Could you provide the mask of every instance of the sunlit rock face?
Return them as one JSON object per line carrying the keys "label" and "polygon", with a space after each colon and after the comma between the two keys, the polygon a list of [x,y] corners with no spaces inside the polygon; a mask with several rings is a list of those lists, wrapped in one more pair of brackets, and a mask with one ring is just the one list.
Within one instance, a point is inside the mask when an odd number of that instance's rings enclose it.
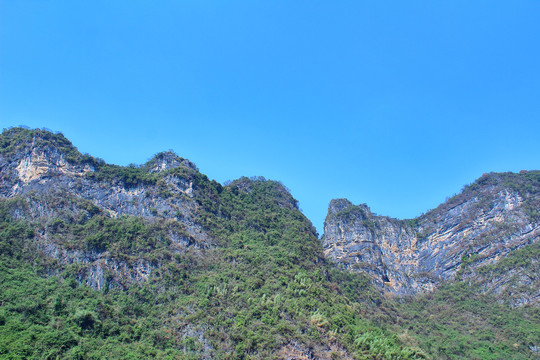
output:
{"label": "sunlit rock face", "polygon": [[[216,242],[199,223],[199,206],[195,198],[194,179],[201,175],[193,163],[169,151],[155,155],[146,165],[125,167],[108,165],[102,160],[81,154],[63,135],[41,130],[12,129],[0,134],[0,200],[17,202],[10,215],[14,218],[42,224],[43,232],[35,234],[35,244],[47,256],[56,260],[60,267],[72,264],[85,264],[78,280],[100,290],[107,281],[109,286],[127,286],[133,282],[145,280],[152,270],[161,265],[138,259],[128,262],[123,259],[111,257],[107,251],[77,250],[61,245],[66,240],[58,229],[51,225],[56,221],[72,222],[99,214],[112,218],[124,216],[134,216],[148,224],[159,222],[167,229],[166,236],[170,241],[172,250],[180,253],[190,249],[200,249],[212,246]],[[121,173],[129,174],[131,169],[151,180],[130,183],[122,180]],[[103,176],[109,170],[110,176]]]}
{"label": "sunlit rock face", "polygon": [[[65,159],[71,157],[59,148],[57,142],[45,142],[38,133],[33,135],[33,139],[6,158],[0,155],[0,169],[2,182],[0,184],[0,197],[7,198],[31,193],[46,195],[55,193],[66,198],[72,196],[90,201],[103,211],[114,217],[121,215],[139,216],[146,218],[163,217],[182,221],[195,238],[204,240],[205,236],[200,229],[194,225],[193,212],[197,205],[193,200],[193,182],[189,176],[189,172],[199,173],[197,167],[188,160],[179,157],[171,152],[157,154],[146,166],[144,170],[150,173],[158,172],[160,176],[157,184],[147,184],[127,185],[119,181],[88,176],[95,170],[91,162],[86,163]],[[47,204],[39,204],[39,211],[34,211],[31,216],[48,215],[55,208],[47,209]],[[164,173],[181,166],[189,170],[185,176],[174,172]],[[77,155],[81,154],[68,142],[68,148]],[[35,197],[43,200],[45,196]]]}
{"label": "sunlit rock face", "polygon": [[[203,203],[211,204],[211,198],[205,198],[201,184],[208,180],[193,163],[169,151],[158,154],[142,166],[119,167],[80,153],[63,135],[39,130],[12,129],[0,135],[0,199],[12,202],[10,217],[41,224],[42,231],[33,235],[36,246],[62,266],[83,263],[87,265],[80,273],[80,280],[98,289],[113,282],[120,285],[143,280],[160,265],[135,258],[129,263],[104,251],[73,249],[65,245],[66,241],[54,222],[59,220],[71,223],[97,215],[112,218],[132,216],[148,224],[160,221],[172,250],[178,253],[215,246],[216,241],[204,227],[200,210]],[[415,219],[400,220],[373,214],[367,205],[354,205],[344,198],[331,201],[325,224],[322,244],[327,257],[350,270],[367,273],[382,290],[392,294],[407,295],[431,291],[443,282],[457,278],[475,282],[484,291],[503,297],[511,296],[513,305],[522,305],[540,302],[538,263],[528,268],[516,268],[495,276],[479,271],[484,265],[495,264],[520,248],[537,242],[540,235],[540,171],[519,173],[486,174],[463,191],[435,209]],[[298,209],[298,204],[283,186],[273,195],[280,206]],[[253,179],[241,178],[232,183],[236,191],[248,194],[252,191]]]}
{"label": "sunlit rock face", "polygon": [[198,171],[198,169],[195,164],[188,160],[180,157],[172,151],[167,151],[156,154],[145,166],[148,168],[149,172],[157,173],[176,168],[176,167],[183,166],[189,168],[193,170]]}
{"label": "sunlit rock face", "polygon": [[[324,228],[323,244],[327,257],[353,271],[365,272],[373,278],[374,282],[387,292],[404,295],[430,291],[442,282],[461,276],[475,277],[475,269],[487,264],[493,264],[513,251],[539,240],[540,234],[538,219],[538,171],[521,174],[487,174],[439,207],[415,219],[409,220],[399,220],[373,214],[366,205],[354,205],[346,199],[331,200]],[[485,291],[497,292],[505,282],[503,276]],[[524,302],[536,301],[530,298]]]}

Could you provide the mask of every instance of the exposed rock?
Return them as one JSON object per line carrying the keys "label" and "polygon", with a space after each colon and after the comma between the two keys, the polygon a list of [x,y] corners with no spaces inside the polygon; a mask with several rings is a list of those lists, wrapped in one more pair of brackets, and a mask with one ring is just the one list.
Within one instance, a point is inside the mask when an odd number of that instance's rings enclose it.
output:
{"label": "exposed rock", "polygon": [[[480,180],[462,193],[436,209],[416,219],[410,220],[399,220],[372,214],[366,205],[355,206],[346,199],[332,200],[325,223],[323,242],[326,254],[335,261],[352,270],[367,272],[376,284],[386,291],[402,295],[430,291],[441,282],[452,279],[466,270],[472,277],[476,268],[493,263],[515,250],[537,241],[540,236],[540,224],[526,212],[532,207],[537,207],[539,196],[536,188],[524,194],[504,184],[504,175],[491,174]],[[485,291],[500,292],[507,282],[502,278]],[[535,280],[529,276],[522,274],[522,283]],[[524,299],[523,303],[538,299]]]}
{"label": "exposed rock", "polygon": [[[125,286],[132,282],[143,281],[161,264],[147,261],[127,261],[103,251],[73,249],[64,245],[54,221],[90,218],[99,213],[110,217],[135,216],[143,222],[169,221],[179,225],[167,233],[173,251],[180,253],[189,249],[204,249],[217,243],[202,225],[201,208],[212,204],[212,200],[201,195],[200,184],[208,181],[189,160],[182,158],[170,151],[158,154],[143,166],[123,167],[106,164],[101,160],[82,154],[62,135],[39,130],[10,129],[0,137],[0,199],[19,202],[10,208],[12,218],[41,223],[43,231],[35,236],[38,248],[62,267],[72,264],[81,264],[79,280],[97,288],[108,286]],[[529,270],[515,269],[496,277],[479,274],[476,269],[495,263],[516,250],[538,241],[540,234],[539,171],[532,171],[519,174],[487,174],[438,208],[413,220],[399,220],[373,214],[367,205],[354,205],[346,199],[331,200],[322,241],[327,256],[351,270],[366,272],[385,291],[401,295],[430,291],[442,282],[460,277],[468,281],[480,281],[479,286],[485,291],[508,298],[515,305],[538,303],[540,296],[538,280],[538,264],[534,263]],[[298,209],[297,202],[282,184],[272,181],[273,200],[281,207]],[[243,178],[230,183],[230,190],[242,196],[256,196],[253,185],[266,180],[261,177]]]}
{"label": "exposed rock", "polygon": [[[180,225],[181,233],[170,230],[171,250],[181,252],[190,247],[199,249],[211,246],[216,242],[199,223],[197,202],[194,196],[193,180],[191,174],[198,174],[197,167],[187,159],[183,159],[171,152],[160,153],[142,168],[141,172],[156,173],[155,183],[140,182],[133,186],[127,186],[123,183],[98,176],[90,177],[100,170],[95,168],[104,165],[102,161],[80,154],[72,144],[61,135],[39,130],[28,131],[12,128],[2,140],[8,144],[7,150],[0,151],[0,199],[19,199],[19,205],[11,208],[13,218],[43,223],[44,233],[36,237],[36,245],[49,257],[58,261],[59,266],[64,267],[70,264],[81,264],[79,280],[99,290],[105,286],[126,286],[133,282],[144,281],[159,264],[152,264],[146,261],[129,261],[112,257],[107,252],[83,251],[64,247],[55,239],[59,236],[54,228],[50,228],[45,225],[56,219],[83,215],[89,217],[102,212],[112,218],[126,215],[138,217],[147,222],[162,220],[173,221]],[[188,174],[168,171],[178,167],[188,168]]]}
{"label": "exposed rock", "polygon": [[[32,133],[32,139],[25,143],[17,143],[18,149],[8,156],[0,152],[0,197],[11,197],[21,192],[23,187],[33,182],[39,181],[43,182],[52,176],[64,175],[72,177],[83,177],[86,173],[94,171],[92,164],[83,162],[75,163],[66,160],[67,154],[53,144],[48,143],[40,136],[40,132]],[[62,137],[68,143],[70,147],[74,149],[74,147]],[[78,155],[83,156],[77,152]]]}
{"label": "exposed rock", "polygon": [[292,341],[281,348],[279,352],[276,355],[278,359],[289,360],[324,360],[341,359],[345,360],[352,359],[354,358],[345,350],[335,344],[331,344],[326,346],[316,346],[314,349],[294,341]]}
{"label": "exposed rock", "polygon": [[94,170],[88,165],[81,167],[70,165],[59,152],[46,153],[33,148],[31,153],[22,158],[16,168],[19,178],[23,184],[27,184],[31,181],[39,179],[47,175],[55,173],[73,176],[82,176],[86,173]]}
{"label": "exposed rock", "polygon": [[188,160],[180,157],[172,151],[168,151],[159,153],[152,158],[145,166],[153,173],[157,173],[161,172],[181,166],[189,168],[193,170],[198,171],[198,169],[195,164]]}

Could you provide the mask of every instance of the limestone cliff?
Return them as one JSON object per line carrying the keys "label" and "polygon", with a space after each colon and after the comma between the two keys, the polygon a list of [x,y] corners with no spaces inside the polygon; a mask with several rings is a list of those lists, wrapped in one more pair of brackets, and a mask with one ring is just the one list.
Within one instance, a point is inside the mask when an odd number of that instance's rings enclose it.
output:
{"label": "limestone cliff", "polygon": [[[36,223],[41,230],[34,234],[34,243],[45,255],[58,261],[60,269],[71,264],[86,264],[79,270],[79,280],[100,289],[110,276],[120,286],[146,278],[160,263],[137,256],[128,259],[101,249],[83,249],[72,246],[72,234],[62,234],[62,224],[83,223],[97,214],[107,218],[135,217],[140,223],[151,226],[158,223],[173,250],[179,253],[215,246],[216,241],[205,226],[206,219],[200,208],[205,208],[216,214],[223,208],[209,193],[222,191],[222,186],[201,174],[193,163],[169,151],[158,154],[144,165],[124,167],[107,164],[102,160],[80,153],[63,135],[41,130],[10,129],[0,135],[0,199],[12,202],[10,217]],[[459,277],[468,281],[481,281],[478,286],[487,292],[507,295],[511,292],[515,304],[537,303],[540,297],[537,272],[527,268],[513,268],[503,275],[489,276],[490,272],[476,270],[495,263],[518,250],[536,242],[540,236],[539,208],[540,171],[519,173],[486,174],[459,194],[437,208],[415,219],[399,220],[373,214],[366,205],[355,206],[346,199],[333,200],[330,204],[322,241],[326,256],[351,270],[367,272],[382,289],[401,295],[430,291],[442,282]],[[286,189],[282,187],[273,196],[281,206],[298,209],[298,205]],[[234,191],[250,194],[253,183],[250,179],[242,178],[233,183]],[[232,214],[225,213],[218,215],[228,219]]]}
{"label": "limestone cliff", "polygon": [[[430,291],[441,282],[463,276],[473,280],[477,275],[475,270],[489,264],[493,264],[518,249],[538,241],[540,236],[539,217],[540,171],[519,173],[486,174],[459,194],[437,208],[415,219],[409,220],[399,220],[373,214],[366,205],[355,206],[346,199],[331,200],[324,228],[323,245],[327,256],[349,269],[368,273],[378,285],[386,291],[402,295]],[[536,293],[520,299],[518,303],[538,302],[540,294]],[[497,292],[505,284],[504,275],[499,278],[499,286],[495,285],[485,291]],[[530,274],[522,279],[528,283],[538,282],[536,274]]]}
{"label": "limestone cliff", "polygon": [[513,298],[511,305],[534,304],[538,299],[538,204],[539,173],[487,175],[438,208],[417,219],[402,221],[374,215],[366,205],[354,206],[347,200],[332,201],[323,240],[327,255],[347,267],[367,272],[380,286],[394,293],[407,294],[428,290],[451,278],[463,279],[427,295],[396,301],[377,292],[367,277],[336,268],[324,257],[323,247],[312,224],[299,210],[297,201],[281,183],[258,177],[237,179],[223,186],[200,173],[194,164],[169,151],[158,154],[143,165],[117,166],[81,153],[61,134],[20,128],[4,130],[0,137],[0,354],[20,358],[88,358],[250,358],[317,359],[382,358],[425,359],[446,357],[516,359],[536,358],[539,340],[536,333],[537,309],[528,305],[514,310],[475,289]]}
{"label": "limestone cliff", "polygon": [[80,270],[79,279],[95,288],[101,288],[110,274],[118,286],[127,285],[131,282],[147,278],[152,269],[160,265],[137,257],[129,260],[93,249],[77,249],[67,245],[70,239],[60,231],[58,224],[81,221],[97,214],[110,218],[133,216],[149,226],[159,221],[162,227],[168,229],[166,236],[173,242],[171,246],[181,252],[191,247],[198,249],[212,246],[214,240],[203,227],[198,216],[197,181],[206,177],[200,173],[195,165],[171,152],[159,153],[145,165],[125,167],[107,164],[102,160],[81,154],[63,135],[41,130],[28,130],[16,128],[4,131],[0,137],[0,199],[15,201],[14,205],[10,207],[11,217],[40,224],[42,231],[35,235],[34,243],[45,255],[58,261],[60,265],[58,269],[70,264],[86,264]]}

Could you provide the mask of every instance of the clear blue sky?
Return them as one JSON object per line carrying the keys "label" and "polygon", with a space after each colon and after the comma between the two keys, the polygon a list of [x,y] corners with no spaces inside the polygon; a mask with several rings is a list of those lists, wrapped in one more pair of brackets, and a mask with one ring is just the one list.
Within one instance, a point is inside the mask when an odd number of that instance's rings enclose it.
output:
{"label": "clear blue sky", "polygon": [[81,150],[116,164],[143,163],[157,152],[170,149],[195,162],[204,174],[221,182],[243,176],[259,175],[283,181],[320,231],[331,198],[346,197],[355,203],[368,203],[374,212],[401,218],[414,217],[434,207],[485,172],[540,169],[540,1],[273,1],[108,1],[0,0],[0,129],[21,124],[63,132]]}

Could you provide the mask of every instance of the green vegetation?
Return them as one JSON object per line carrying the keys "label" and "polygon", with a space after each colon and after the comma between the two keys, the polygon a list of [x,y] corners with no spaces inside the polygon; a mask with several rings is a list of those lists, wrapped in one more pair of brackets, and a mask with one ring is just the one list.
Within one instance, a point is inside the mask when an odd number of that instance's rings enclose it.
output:
{"label": "green vegetation", "polygon": [[36,129],[12,128],[3,131],[0,137],[0,155],[9,158],[14,156],[19,153],[26,154],[30,154],[30,146],[41,151],[47,152],[53,149],[63,156],[66,161],[73,165],[90,165],[95,171],[86,174],[88,177],[97,181],[106,181],[120,184],[127,187],[133,187],[139,185],[154,185],[157,180],[157,176],[147,171],[145,167],[133,166],[125,167],[107,164],[102,159],[97,159],[87,154],[81,154],[71,142],[60,133],[53,133],[46,130]]}
{"label": "green vegetation", "polygon": [[493,173],[485,174],[473,183],[464,187],[462,192],[454,196],[446,202],[433,211],[445,211],[463,202],[467,199],[471,197],[480,195],[484,202],[477,205],[479,209],[488,202],[488,197],[481,193],[495,186],[501,186],[518,193],[524,201],[523,205],[527,214],[532,222],[536,222],[540,220],[540,197],[536,195],[531,197],[531,195],[540,193],[540,171],[536,170],[530,171],[523,170],[518,174],[509,172],[501,173]]}
{"label": "green vegetation", "polygon": [[88,164],[92,166],[98,166],[104,164],[103,160],[94,158],[87,154],[82,154],[73,146],[71,142],[60,133],[53,133],[47,130],[35,129],[31,130],[18,127],[16,128],[4,129],[0,137],[0,155],[9,158],[20,152],[29,154],[31,146],[42,150],[55,149],[69,162],[76,165],[81,165]]}
{"label": "green vegetation", "polygon": [[[504,274],[511,270],[523,269],[528,270],[533,270],[533,267],[538,268],[538,261],[540,258],[540,244],[534,243],[515,251],[511,255],[501,259],[495,264],[487,265],[482,267],[478,270],[479,274],[495,276]],[[535,273],[535,271],[528,271],[531,275]]]}
{"label": "green vegetation", "polygon": [[505,305],[501,304],[492,296],[482,295],[477,292],[477,286],[471,286],[464,282],[457,282],[444,285],[432,294],[423,295],[400,304],[396,307],[397,311],[396,331],[405,331],[408,337],[414,338],[420,347],[438,359],[536,359],[536,354],[530,351],[529,347],[539,343],[540,337],[540,313],[538,309],[526,307],[512,309]]}
{"label": "green vegetation", "polygon": [[519,174],[509,173],[503,173],[503,185],[516,191],[525,199],[524,205],[527,214],[532,221],[536,222],[540,221],[540,197],[536,196],[528,196],[532,194],[538,194],[540,191],[540,171],[523,171]]}
{"label": "green vegetation", "polygon": [[98,181],[104,181],[119,184],[128,188],[135,187],[138,185],[155,185],[158,179],[157,175],[142,168],[133,166],[131,167],[124,167],[116,165],[102,164],[96,167],[95,172],[90,172],[85,175],[89,178]]}
{"label": "green vegetation", "polygon": [[[509,271],[520,271],[525,274],[538,274],[538,262],[540,255],[540,245],[532,244],[515,251],[495,264],[482,266],[476,270],[476,276],[444,284],[432,293],[418,296],[399,303],[395,308],[396,314],[395,331],[405,331],[407,337],[414,338],[417,345],[438,359],[535,359],[538,355],[529,349],[540,342],[540,310],[534,306],[525,306],[517,308],[510,308],[510,293],[502,296],[482,294],[483,286],[503,276],[507,276]],[[515,287],[511,290],[519,294],[517,289],[533,295],[538,293],[538,284],[531,284],[524,289]],[[461,276],[468,265],[478,259],[478,255],[463,256]],[[516,286],[510,282],[509,286]]]}
{"label": "green vegetation", "polygon": [[11,359],[96,359],[111,358],[134,359],[149,358],[176,359],[184,355],[181,351],[170,346],[169,333],[158,323],[159,319],[151,316],[155,314],[152,303],[146,303],[144,297],[137,293],[143,289],[131,289],[126,292],[105,293],[83,286],[79,286],[74,278],[68,276],[43,278],[36,275],[35,269],[24,264],[3,259],[0,263],[0,302],[3,304],[0,309],[0,358]]}
{"label": "green vegetation", "polygon": [[[241,179],[224,188],[191,172],[201,209],[200,216],[219,242],[219,247],[200,251],[190,250],[177,254],[169,248],[168,231],[183,232],[174,221],[149,222],[131,217],[107,218],[86,203],[78,204],[84,211],[70,220],[58,218],[44,225],[15,221],[8,215],[13,208],[22,205],[18,200],[4,201],[1,209],[0,242],[2,246],[0,294],[0,357],[19,358],[199,358],[204,355],[219,358],[272,358],[292,342],[335,358],[343,351],[359,359],[488,358],[533,358],[528,345],[538,343],[538,313],[530,309],[511,309],[475,292],[475,288],[462,283],[450,284],[431,294],[401,303],[383,297],[371,287],[366,277],[342,271],[325,263],[314,229],[296,207],[296,203],[278,182]],[[144,258],[154,262],[156,267],[148,280],[126,288],[106,287],[106,291],[94,290],[77,282],[84,264],[66,266],[59,276],[41,277],[52,264],[41,259],[30,243],[42,226],[48,226],[67,248],[109,252],[113,258],[124,257],[128,263],[133,259]],[[330,352],[320,344],[334,344]]]}
{"label": "green vegetation", "polygon": [[[295,201],[280,183],[269,181],[241,179],[225,188],[201,175],[191,173],[201,210],[200,217],[219,242],[219,247],[204,250],[172,251],[166,233],[182,231],[174,221],[147,221],[129,217],[109,218],[84,203],[76,205],[82,211],[70,217],[64,214],[43,224],[16,221],[8,215],[25,202],[13,200],[3,202],[0,241],[4,249],[17,249],[0,255],[1,288],[0,357],[25,358],[66,358],[198,358],[205,356],[216,358],[272,358],[292,342],[322,354],[330,354],[323,344],[334,344],[334,355],[343,352],[354,354],[356,358],[419,359],[427,357],[421,350],[408,346],[377,322],[364,315],[378,313],[377,305],[384,301],[364,277],[338,271],[324,261],[316,234],[309,221],[297,210]],[[109,253],[112,259],[122,258],[129,264],[140,258],[152,260],[155,268],[148,280],[125,288],[106,285],[105,291],[96,291],[78,282],[84,263],[67,265],[59,276],[40,277],[58,266],[53,262],[44,260],[31,244],[37,234],[44,231],[54,234],[54,240],[65,248]],[[36,341],[40,346],[27,346]]]}
{"label": "green vegetation", "polygon": [[[208,243],[197,242],[176,217],[162,218],[155,209],[152,219],[124,216],[110,217],[90,202],[61,193],[42,195],[31,193],[0,202],[0,359],[202,359],[268,359],[292,356],[291,348],[318,358],[391,359],[533,359],[536,355],[530,347],[540,345],[540,312],[533,307],[512,308],[498,298],[482,294],[480,285],[470,278],[449,283],[432,293],[409,299],[396,299],[381,295],[364,275],[342,270],[327,262],[314,228],[299,210],[296,201],[281,183],[260,178],[241,178],[224,187],[190,167],[182,166],[153,175],[145,166],[119,167],[82,155],[61,135],[39,130],[9,129],[0,138],[0,155],[13,156],[35,138],[44,146],[52,145],[74,164],[91,164],[95,169],[85,180],[131,187],[141,185],[152,186],[161,197],[188,196],[170,192],[165,178],[176,177],[192,184],[197,220],[211,238]],[[537,274],[538,245],[532,244],[493,265],[484,266],[479,272],[485,282],[513,269]],[[531,172],[530,179],[516,185],[520,194],[537,190],[538,172]],[[121,278],[115,266],[137,275],[141,263],[152,271],[143,279]],[[488,175],[484,181],[514,186],[513,175]],[[46,217],[29,217],[31,207],[42,209],[44,204],[56,210]],[[47,256],[41,251],[58,249],[71,253],[73,261]],[[351,207],[341,211],[351,216],[363,217],[363,207]],[[104,280],[98,291],[87,285],[91,276]],[[464,273],[468,264],[479,259],[473,255],[464,257]],[[374,223],[365,223],[371,230],[376,231]],[[413,227],[417,219],[407,221]]]}

